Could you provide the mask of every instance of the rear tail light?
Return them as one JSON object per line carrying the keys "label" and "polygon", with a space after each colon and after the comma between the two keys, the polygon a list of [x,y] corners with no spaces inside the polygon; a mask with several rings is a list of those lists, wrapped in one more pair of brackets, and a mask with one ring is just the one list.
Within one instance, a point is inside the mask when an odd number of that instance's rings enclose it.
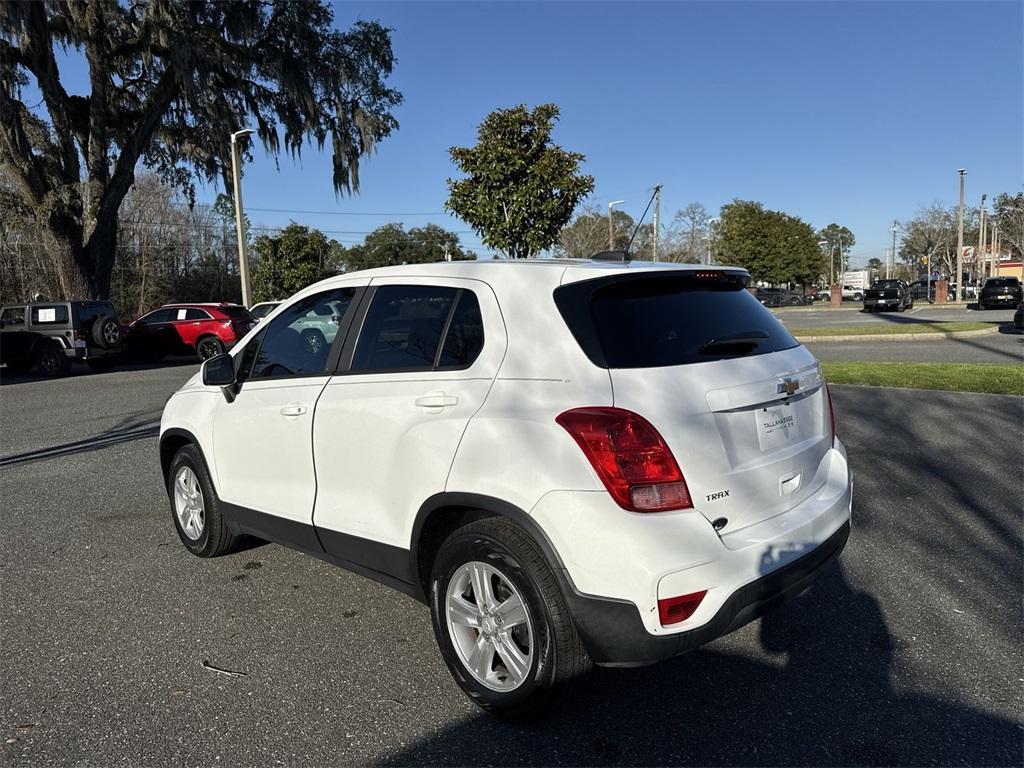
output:
{"label": "rear tail light", "polygon": [[624,509],[639,512],[653,512],[693,508],[685,480],[669,448],[659,433],[646,419],[628,410],[605,407],[570,409],[555,419],[577,442],[612,497]]}
{"label": "rear tail light", "polygon": [[658,599],[659,618],[662,626],[666,626],[684,621],[696,611],[708,591],[702,591],[676,597],[662,599]]}
{"label": "rear tail light", "polygon": [[832,400],[830,392],[826,383],[826,391],[828,403],[830,426],[830,433],[831,443],[833,447],[835,446],[836,433],[834,412]]}

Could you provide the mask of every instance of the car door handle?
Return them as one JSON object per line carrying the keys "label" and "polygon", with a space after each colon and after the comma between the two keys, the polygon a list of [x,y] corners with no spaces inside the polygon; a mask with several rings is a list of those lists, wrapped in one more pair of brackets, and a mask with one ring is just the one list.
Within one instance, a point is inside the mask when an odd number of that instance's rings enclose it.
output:
{"label": "car door handle", "polygon": [[450,396],[443,392],[439,391],[429,393],[416,399],[413,403],[417,406],[425,408],[443,408],[447,406],[453,406],[458,404],[459,400],[457,396]]}
{"label": "car door handle", "polygon": [[281,414],[287,417],[295,417],[303,415],[307,412],[307,407],[303,405],[292,404],[284,407],[280,410]]}

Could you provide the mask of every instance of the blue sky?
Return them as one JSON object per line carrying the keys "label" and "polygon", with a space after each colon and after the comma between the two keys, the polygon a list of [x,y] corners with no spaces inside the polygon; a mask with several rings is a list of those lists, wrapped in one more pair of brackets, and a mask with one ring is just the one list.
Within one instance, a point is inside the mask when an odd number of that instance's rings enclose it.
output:
{"label": "blue sky", "polygon": [[[603,208],[609,200],[626,199],[623,209],[639,217],[654,183],[664,184],[663,217],[696,200],[713,212],[733,198],[753,199],[800,217],[818,228],[836,220],[855,232],[854,264],[885,255],[892,218],[905,219],[930,202],[956,203],[958,167],[967,167],[967,200],[976,206],[981,195],[1023,189],[1024,4],[1018,2],[500,3],[338,3],[335,23],[344,28],[357,18],[377,19],[391,27],[398,62],[392,82],[406,97],[396,114],[401,126],[361,168],[362,191],[354,198],[335,198],[330,184],[330,159],[309,150],[298,164],[283,156],[278,165],[258,148],[244,178],[244,201],[254,224],[285,225],[290,219],[319,227],[345,243],[361,241],[362,233],[393,219],[414,227],[430,220],[460,232],[464,245],[483,250],[465,223],[442,215],[447,178],[455,173],[446,149],[473,143],[478,122],[493,108],[554,102],[562,109],[556,142],[586,155],[585,170],[597,179],[591,201]],[[216,188],[201,188],[200,199],[213,200]],[[257,210],[333,211],[335,215]],[[69,72],[70,80],[84,82],[85,73]]]}

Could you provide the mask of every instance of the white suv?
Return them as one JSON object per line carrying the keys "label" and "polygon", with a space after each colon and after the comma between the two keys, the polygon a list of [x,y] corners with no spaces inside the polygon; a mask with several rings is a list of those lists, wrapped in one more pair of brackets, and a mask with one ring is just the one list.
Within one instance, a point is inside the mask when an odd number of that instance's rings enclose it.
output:
{"label": "white suv", "polygon": [[[225,554],[243,533],[291,546],[382,582],[429,604],[440,652],[459,685],[478,705],[507,717],[526,717],[590,665],[638,666],[670,658],[733,630],[801,591],[840,554],[849,534],[852,486],[845,450],[835,434],[830,398],[817,362],[747,290],[747,272],[726,267],[539,260],[464,262],[386,268],[334,277],[309,287],[279,307],[230,352],[211,360],[167,402],[163,415],[159,450],[178,534],[189,551],[203,557]],[[328,303],[340,318],[324,327],[326,344],[313,350],[300,334]]]}

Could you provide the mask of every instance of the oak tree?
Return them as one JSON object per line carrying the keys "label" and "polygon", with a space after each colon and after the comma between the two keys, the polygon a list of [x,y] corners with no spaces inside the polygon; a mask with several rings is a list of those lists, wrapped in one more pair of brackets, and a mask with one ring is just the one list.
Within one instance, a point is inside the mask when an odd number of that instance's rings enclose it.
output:
{"label": "oak tree", "polygon": [[[359,21],[346,31],[334,30],[332,9],[322,0],[247,0],[235,2],[169,0],[28,2],[8,0],[0,4],[0,165],[14,181],[20,196],[58,243],[55,255],[64,296],[107,297],[116,250],[118,212],[140,163],[191,195],[193,180],[229,179],[231,133],[250,123],[268,153],[299,155],[304,147],[329,145],[333,156],[333,185],[336,195],[359,191],[359,161],[398,126],[391,112],[402,98],[386,84],[394,63],[389,30],[374,22]],[[58,65],[58,48],[88,71],[88,92],[82,96],[69,91]]]}

